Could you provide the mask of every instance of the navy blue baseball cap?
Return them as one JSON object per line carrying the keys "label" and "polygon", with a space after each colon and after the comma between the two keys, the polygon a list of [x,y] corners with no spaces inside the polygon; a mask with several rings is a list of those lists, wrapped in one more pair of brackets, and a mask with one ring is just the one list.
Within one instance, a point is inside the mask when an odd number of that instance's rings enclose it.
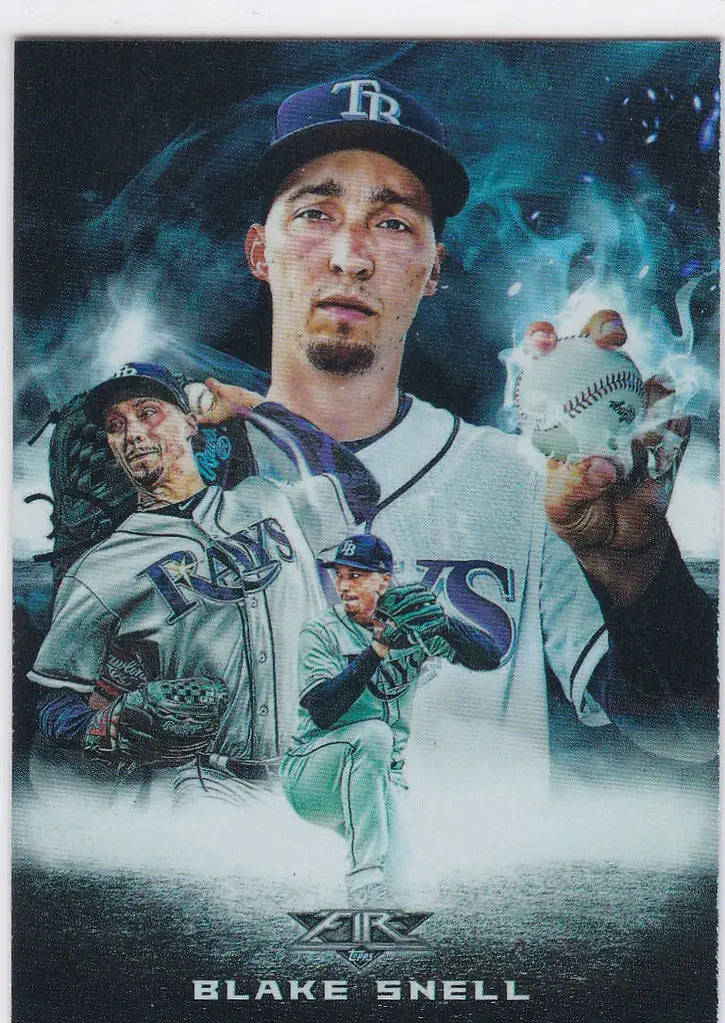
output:
{"label": "navy blue baseball cap", "polygon": [[185,413],[191,412],[186,393],[180,381],[166,368],[157,364],[141,362],[132,362],[124,365],[110,378],[88,392],[87,405],[91,418],[103,426],[103,411],[110,404],[132,397],[155,397],[175,405]]}
{"label": "navy blue baseball cap", "polygon": [[295,92],[283,101],[277,112],[274,136],[258,167],[259,181],[264,190],[267,210],[284,181],[296,168],[324,154],[342,149],[368,149],[385,155],[406,167],[424,184],[431,198],[435,219],[441,226],[444,219],[457,213],[464,207],[469,191],[469,180],[465,169],[448,147],[446,130],[442,122],[415,98],[383,79],[355,75]]}
{"label": "navy blue baseball cap", "polygon": [[342,565],[369,571],[392,573],[393,569],[393,555],[388,545],[381,539],[371,534],[362,534],[347,538],[338,546],[335,556],[331,560],[322,563],[324,568],[332,568],[338,565]]}

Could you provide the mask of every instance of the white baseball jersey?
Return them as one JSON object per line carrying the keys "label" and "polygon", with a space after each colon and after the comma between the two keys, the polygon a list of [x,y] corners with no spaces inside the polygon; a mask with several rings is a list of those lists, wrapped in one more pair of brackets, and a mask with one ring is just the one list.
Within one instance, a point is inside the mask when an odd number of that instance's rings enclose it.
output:
{"label": "white baseball jersey", "polygon": [[61,583],[55,602],[52,623],[29,677],[41,685],[91,692],[112,652],[140,660],[146,678],[208,677],[224,680],[231,696],[212,751],[237,759],[266,762],[284,752],[294,722],[297,699],[296,661],[301,623],[325,608],[315,556],[317,550],[341,539],[352,523],[340,486],[331,476],[316,476],[289,486],[258,478],[247,478],[230,491],[209,487],[188,518],[149,512],[135,512],[106,540],[89,550],[73,565]]}
{"label": "white baseball jersey", "polygon": [[[545,662],[555,671],[581,722],[590,725],[608,724],[608,717],[585,690],[592,671],[608,648],[601,610],[571,549],[548,528],[543,504],[543,476],[525,457],[522,440],[492,428],[461,423],[450,413],[416,399],[401,421],[355,453],[381,484],[381,500],[368,528],[388,543],[396,558],[396,581],[420,580],[437,594],[446,611],[492,633],[504,657],[499,669],[480,673],[444,663],[434,689],[439,701],[430,712],[430,728],[419,722],[430,737],[440,736],[441,713],[490,723],[487,734],[494,746],[505,733],[516,733],[520,749],[535,754],[544,783],[548,772],[548,720]],[[253,441],[263,472],[265,444],[256,436]]]}

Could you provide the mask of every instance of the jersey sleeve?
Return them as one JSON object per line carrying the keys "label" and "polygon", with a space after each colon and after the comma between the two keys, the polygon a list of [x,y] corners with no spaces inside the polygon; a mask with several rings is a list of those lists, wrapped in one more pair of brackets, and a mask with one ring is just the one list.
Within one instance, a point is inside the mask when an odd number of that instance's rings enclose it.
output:
{"label": "jersey sleeve", "polygon": [[579,719],[586,725],[597,726],[609,724],[609,718],[587,690],[593,671],[608,651],[608,636],[601,609],[571,548],[547,526],[543,551],[543,560],[540,584],[540,604],[545,653],[548,663],[557,676]]}
{"label": "jersey sleeve", "polygon": [[298,659],[298,671],[300,690],[300,700],[310,694],[315,687],[323,682],[340,674],[347,667],[347,661],[334,637],[322,626],[315,622],[311,622],[302,627],[300,637]]}
{"label": "jersey sleeve", "polygon": [[335,440],[309,421],[276,403],[264,402],[255,409],[252,419],[291,460],[297,467],[303,477],[308,474],[334,476],[343,495],[348,511],[358,523],[366,522],[372,517],[380,496],[379,484],[366,467],[345,445]]}
{"label": "jersey sleeve", "polygon": [[66,576],[58,590],[54,606],[51,626],[44,640],[32,669],[27,675],[30,680],[41,685],[54,688],[65,687],[81,692],[90,692],[101,674],[107,659],[108,651],[117,627],[117,616],[101,602],[91,589],[77,578]]}
{"label": "jersey sleeve", "polygon": [[313,477],[307,477],[292,484],[282,484],[295,516],[313,552],[317,553],[340,542],[355,524],[355,518],[350,511],[342,489],[336,477],[329,475],[322,475]]}

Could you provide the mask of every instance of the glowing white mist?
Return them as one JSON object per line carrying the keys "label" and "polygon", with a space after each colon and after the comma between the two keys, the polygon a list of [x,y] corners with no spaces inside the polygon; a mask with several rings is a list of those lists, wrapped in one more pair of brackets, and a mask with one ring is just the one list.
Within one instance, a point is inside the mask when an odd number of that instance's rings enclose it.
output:
{"label": "glowing white mist", "polygon": [[[592,790],[553,802],[530,798],[511,762],[508,784],[487,789],[458,750],[445,765],[436,757],[436,772],[411,770],[409,801],[410,887],[433,906],[441,903],[440,888],[456,884],[482,886],[491,876],[549,864],[599,864],[606,862],[651,869],[689,864],[711,866],[717,853],[713,815],[703,799],[663,789],[612,792]],[[117,873],[154,877],[182,875],[210,883],[229,881],[229,899],[238,899],[242,889],[247,907],[259,899],[261,908],[267,908],[268,892],[276,887],[292,890],[300,903],[338,905],[344,897],[345,842],[331,831],[298,819],[281,795],[267,797],[242,810],[212,800],[191,818],[176,816],[157,802],[147,814],[104,799],[96,803],[68,790],[63,794],[74,801],[71,816],[63,799],[20,806],[15,821],[15,853],[22,860],[93,876]]]}
{"label": "glowing white mist", "polygon": [[[677,412],[706,418],[718,398],[718,381],[716,375],[699,362],[693,350],[694,332],[690,307],[690,300],[700,278],[686,282],[678,291],[675,300],[680,322],[680,335],[671,332],[659,310],[652,308],[646,322],[631,302],[626,288],[619,282],[604,284],[591,280],[570,294],[554,323],[560,337],[579,334],[583,326],[595,312],[604,309],[618,310],[625,324],[628,337],[624,351],[634,360],[645,379],[659,373],[672,379],[677,395]],[[519,345],[499,353],[507,371],[504,407],[513,407],[513,390],[524,356]]]}
{"label": "glowing white mist", "polygon": [[[109,377],[126,362],[137,361],[159,362],[174,371],[187,373],[202,381],[209,374],[231,381],[244,369],[245,385],[263,391],[264,375],[190,337],[183,337],[165,324],[161,313],[148,298],[152,282],[141,277],[134,285],[120,275],[96,291],[65,328],[61,346],[42,354],[29,326],[19,319],[17,349],[21,360],[15,378],[16,394],[42,394],[51,410],[58,410],[73,396]],[[43,423],[34,403],[27,406],[16,403],[13,500],[13,557],[27,559],[50,550],[53,542],[46,538],[51,531],[50,513],[51,505],[46,502],[25,503],[25,498],[34,493],[51,494],[48,466],[49,445],[52,431],[49,427],[31,447],[27,441]]]}
{"label": "glowing white mist", "polygon": [[720,551],[722,494],[719,483],[719,452],[716,444],[694,434],[680,466],[667,516],[682,553],[687,558],[717,559]]}
{"label": "glowing white mist", "polygon": [[[622,316],[629,336],[624,350],[635,362],[645,378],[661,374],[674,384],[676,392],[674,397],[656,405],[647,421],[649,426],[658,425],[665,419],[681,415],[706,419],[718,402],[719,385],[716,373],[701,364],[694,351],[694,331],[690,307],[692,296],[701,277],[689,281],[678,290],[675,300],[679,318],[680,334],[672,333],[658,309],[652,308],[646,322],[631,304],[627,289],[620,283],[614,282],[604,285],[591,280],[572,293],[554,323],[561,337],[577,334],[593,313],[606,308],[618,310]],[[718,558],[720,546],[720,497],[717,447],[713,442],[694,434],[680,468],[668,518],[685,557]],[[506,367],[506,384],[500,420],[505,429],[513,431],[519,424],[514,399],[516,381],[528,357],[519,344],[501,352],[499,357]],[[541,464],[542,459],[533,453],[531,457]]]}

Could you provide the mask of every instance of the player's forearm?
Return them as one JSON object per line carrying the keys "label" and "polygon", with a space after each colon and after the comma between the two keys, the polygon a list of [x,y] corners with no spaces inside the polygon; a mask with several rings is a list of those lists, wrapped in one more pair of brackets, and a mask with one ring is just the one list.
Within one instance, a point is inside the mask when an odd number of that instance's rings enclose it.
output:
{"label": "player's forearm", "polygon": [[703,760],[715,755],[717,744],[717,614],[715,605],[695,583],[683,562],[673,540],[659,571],[642,597],[625,609],[602,600],[609,636],[609,652],[595,672],[588,688],[613,722],[638,745],[652,752],[674,757]]}
{"label": "player's forearm", "polygon": [[470,670],[482,671],[495,669],[500,665],[501,655],[490,635],[475,627],[456,618],[447,617],[443,637],[455,651],[457,663]]}
{"label": "player's forearm", "polygon": [[[255,413],[281,426],[294,437],[295,453],[301,455],[308,470],[314,475],[329,474],[335,476],[339,482],[350,510],[357,522],[368,521],[380,497],[380,489],[377,481],[357,457],[343,445],[336,441],[309,421],[291,412],[282,405],[271,402],[263,402],[255,408]],[[283,449],[291,447],[283,436],[275,435],[274,440]]]}
{"label": "player's forearm", "polygon": [[60,740],[70,745],[81,747],[87,727],[94,713],[80,694],[68,689],[60,689],[41,694],[37,707],[39,731],[41,735],[56,740]]}
{"label": "player's forearm", "polygon": [[712,697],[717,688],[717,611],[715,603],[696,584],[682,558],[676,543],[672,540],[659,571],[646,591],[638,601],[625,608],[600,600],[610,639],[610,648],[624,668],[649,667],[651,677],[665,679],[668,691],[677,696]]}
{"label": "player's forearm", "polygon": [[371,646],[358,656],[342,671],[336,675],[319,683],[307,694],[300,701],[319,728],[329,728],[348,710],[364,691],[380,662],[381,658]]}

